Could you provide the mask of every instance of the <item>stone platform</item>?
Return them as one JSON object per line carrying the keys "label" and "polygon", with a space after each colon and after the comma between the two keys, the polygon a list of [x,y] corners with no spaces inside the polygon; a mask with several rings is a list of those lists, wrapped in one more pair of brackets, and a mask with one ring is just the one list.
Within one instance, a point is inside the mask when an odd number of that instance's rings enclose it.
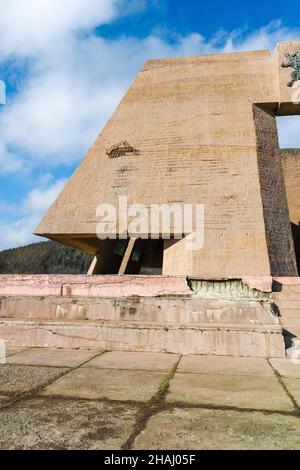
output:
{"label": "stone platform", "polygon": [[265,280],[257,282],[247,280],[247,285],[241,281],[211,281],[208,287],[197,280],[194,291],[192,281],[182,277],[154,276],[20,276],[0,276],[0,336],[13,346],[94,349],[98,348],[133,351],[164,352],[184,354],[245,356],[254,357],[285,357],[285,348],[280,321],[272,310],[270,302],[270,293],[253,289],[251,285],[264,286],[265,291],[271,290]]}

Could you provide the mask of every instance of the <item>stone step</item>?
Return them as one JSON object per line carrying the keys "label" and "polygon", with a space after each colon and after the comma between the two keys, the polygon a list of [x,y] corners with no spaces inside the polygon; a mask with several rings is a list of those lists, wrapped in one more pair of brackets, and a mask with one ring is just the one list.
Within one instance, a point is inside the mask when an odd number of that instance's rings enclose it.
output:
{"label": "stone step", "polygon": [[195,296],[133,297],[122,297],[110,298],[45,296],[41,297],[33,296],[1,296],[0,301],[0,317],[5,318],[31,320],[89,320],[120,321],[161,322],[193,323],[197,322],[208,323],[251,324],[268,324],[279,323],[278,318],[271,314],[268,303],[263,304],[254,300],[242,300],[238,301],[219,299],[206,299]]}
{"label": "stone step", "polygon": [[283,298],[276,301],[275,302],[276,305],[281,309],[297,309],[300,313],[300,300],[291,300]]}
{"label": "stone step", "polygon": [[285,294],[292,293],[300,294],[300,285],[296,284],[298,285],[277,285],[272,287],[273,295],[281,294]]}
{"label": "stone step", "polygon": [[284,293],[278,292],[272,294],[272,300],[273,298],[274,302],[289,301],[298,301],[300,306],[300,293],[296,292],[288,292]]}
{"label": "stone step", "polygon": [[282,325],[283,331],[284,336],[291,336],[295,338],[299,338],[300,340],[300,326],[298,325]]}
{"label": "stone step", "polygon": [[280,324],[285,328],[290,327],[295,329],[295,328],[300,330],[300,321],[295,320],[291,320],[283,318],[281,319],[280,320]]}
{"label": "stone step", "polygon": [[292,308],[279,308],[281,320],[283,319],[296,320],[300,320],[300,309]]}
{"label": "stone step", "polygon": [[285,348],[281,327],[277,325],[254,324],[250,325],[241,324],[203,323],[188,324],[174,322],[161,324],[148,322],[128,321],[71,321],[31,321],[3,319],[0,322],[0,337],[11,345],[27,347],[80,348],[135,351],[164,352],[184,354],[220,355],[252,357],[285,357]]}

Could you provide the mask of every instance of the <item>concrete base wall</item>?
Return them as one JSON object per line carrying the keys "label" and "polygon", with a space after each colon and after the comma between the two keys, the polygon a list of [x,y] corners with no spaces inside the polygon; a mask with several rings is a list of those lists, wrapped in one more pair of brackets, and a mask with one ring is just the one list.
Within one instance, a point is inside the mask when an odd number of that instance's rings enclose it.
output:
{"label": "concrete base wall", "polygon": [[93,276],[89,278],[85,276],[0,276],[0,337],[14,346],[68,348],[99,348],[134,351],[161,351],[184,354],[207,354],[262,357],[285,357],[285,350],[282,328],[278,317],[272,311],[269,294],[261,292],[258,297],[258,286],[265,291],[269,291],[269,278],[255,279],[248,279],[246,288],[241,281],[229,281],[218,283],[218,296],[214,288],[212,294],[207,287],[207,282],[196,281],[194,291],[192,282],[183,277],[147,276]]}
{"label": "concrete base wall", "polygon": [[122,276],[116,275],[97,275],[93,276],[79,275],[0,275],[0,295],[35,296],[69,296],[102,297],[126,297],[137,296],[152,297],[166,295],[187,295],[192,293],[188,286],[186,276],[156,276],[126,275]]}
{"label": "concrete base wall", "polygon": [[118,350],[177,353],[184,354],[220,355],[262,357],[285,357],[285,351],[281,329],[275,326],[255,326],[251,327],[243,325],[221,325],[207,324],[193,325],[171,324],[167,325],[120,322],[109,323],[63,322],[32,322],[1,320],[0,325],[0,336],[14,346],[95,349],[100,348]]}
{"label": "concrete base wall", "polygon": [[268,308],[268,303],[265,308],[259,301],[246,300],[204,299],[196,295],[192,297],[183,296],[181,297],[171,296],[152,298],[148,297],[116,298],[109,298],[49,297],[0,296],[0,318],[19,320],[38,320],[71,321],[75,320],[96,321],[116,321],[149,322],[172,324],[177,323],[188,325],[202,323],[207,324],[250,325],[278,325],[278,318],[272,314]]}

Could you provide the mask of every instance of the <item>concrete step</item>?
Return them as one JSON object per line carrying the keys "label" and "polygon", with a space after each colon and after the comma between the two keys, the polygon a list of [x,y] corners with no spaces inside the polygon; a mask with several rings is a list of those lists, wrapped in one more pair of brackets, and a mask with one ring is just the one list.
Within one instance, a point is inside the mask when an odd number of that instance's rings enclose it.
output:
{"label": "concrete step", "polygon": [[290,284],[292,285],[287,284],[273,283],[272,289],[273,293],[273,295],[276,295],[277,293],[281,294],[294,293],[299,293],[300,295],[300,284]]}
{"label": "concrete step", "polygon": [[110,298],[45,296],[41,297],[33,296],[0,296],[0,317],[21,320],[65,320],[69,321],[76,320],[131,321],[167,323],[180,322],[193,324],[199,322],[205,323],[254,324],[279,324],[278,318],[271,314],[268,304],[262,304],[258,301],[250,300],[235,301],[226,299],[210,299],[200,298],[196,295],[192,296],[168,296],[159,297],[122,297]]}
{"label": "concrete step", "polygon": [[281,319],[296,320],[294,321],[300,320],[300,310],[295,308],[279,308],[280,316]]}
{"label": "concrete step", "polygon": [[275,302],[286,301],[295,300],[293,301],[298,301],[300,306],[300,293],[296,292],[288,292],[284,293],[278,292],[272,294],[272,297]]}
{"label": "concrete step", "polygon": [[299,279],[287,279],[285,280],[280,280],[273,282],[273,289],[272,298],[280,313],[280,322],[283,328],[283,332],[285,339],[287,357],[298,357],[299,353],[298,348],[295,347],[294,340],[300,338],[300,288]]}
{"label": "concrete step", "polygon": [[171,353],[255,357],[285,357],[285,347],[281,327],[275,324],[250,324],[206,323],[196,323],[192,325],[188,323],[157,323],[133,321],[71,321],[38,321],[4,319],[0,321],[0,337],[15,346],[34,347],[108,349],[132,351],[169,352]]}
{"label": "concrete step", "polygon": [[275,303],[280,309],[297,309],[300,313],[300,299],[298,300],[294,300],[286,299],[284,296],[283,298],[277,300]]}
{"label": "concrete step", "polygon": [[[300,332],[300,321],[298,321],[282,319],[280,322],[283,328],[288,329],[288,328],[292,328],[297,331]],[[296,336],[298,336],[297,334]]]}

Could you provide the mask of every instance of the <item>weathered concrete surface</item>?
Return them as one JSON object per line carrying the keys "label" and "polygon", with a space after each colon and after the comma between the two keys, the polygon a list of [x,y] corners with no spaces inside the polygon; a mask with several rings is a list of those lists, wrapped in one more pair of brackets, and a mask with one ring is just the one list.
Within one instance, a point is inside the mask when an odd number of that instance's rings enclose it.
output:
{"label": "weathered concrete surface", "polygon": [[12,355],[17,354],[24,351],[26,351],[30,348],[18,347],[6,347],[6,355],[7,357]]}
{"label": "weathered concrete surface", "polygon": [[166,375],[161,372],[154,372],[134,370],[135,371],[123,370],[112,370],[92,368],[82,368],[71,372],[47,387],[42,394],[45,395],[55,395],[68,397],[78,397],[94,399],[106,399],[130,401],[146,401],[156,394],[163,379]]}
{"label": "weathered concrete surface", "polygon": [[[79,348],[90,349],[116,349],[132,351],[165,352],[184,354],[207,354],[262,357],[285,357],[285,350],[282,329],[278,318],[271,309],[268,294],[249,288],[240,281],[224,281],[215,284],[220,287],[197,295],[189,289],[186,279],[182,277],[146,276],[92,276],[43,276],[0,276],[0,288],[6,295],[0,296],[0,336],[14,346],[27,347]],[[221,284],[229,285],[232,296],[242,294],[242,299],[222,298]],[[196,280],[191,282],[210,286],[214,282]],[[102,295],[95,297],[94,286],[102,291]],[[17,293],[26,292],[31,295],[12,295]],[[214,298],[219,288],[220,297]],[[241,289],[236,292],[236,283]],[[248,297],[250,291],[255,298]],[[48,295],[50,291],[57,294]]]}
{"label": "weathered concrete surface", "polygon": [[17,394],[31,391],[36,388],[45,385],[50,381],[52,381],[68,370],[67,368],[35,367],[30,366],[12,365],[0,365],[0,394],[4,392],[12,394]]}
{"label": "weathered concrete surface", "polygon": [[251,288],[260,291],[269,293],[272,292],[272,281],[273,281],[271,276],[263,276],[259,277],[244,277],[242,278],[242,282],[247,285]]}
{"label": "weathered concrete surface", "polygon": [[32,296],[8,296],[0,297],[0,317],[5,318],[32,320],[36,319],[47,320],[94,320],[117,321],[162,322],[171,323],[211,323],[246,324],[251,325],[255,324],[278,325],[279,321],[277,317],[271,313],[270,308],[264,307],[259,300],[251,300],[247,299],[239,300],[216,298],[207,293],[207,297],[193,296],[180,296],[119,298],[69,297],[64,298],[55,296],[38,297]]}
{"label": "weathered concrete surface", "polygon": [[300,380],[300,360],[284,359],[271,359],[270,361],[272,365],[277,371],[281,376],[286,377],[295,378],[299,378]]}
{"label": "weathered concrete surface", "polygon": [[300,171],[300,149],[289,149],[281,152],[281,156],[284,175],[289,209],[290,219],[292,226],[292,230],[294,243],[298,269],[298,274],[300,274],[300,195],[299,191]]}
{"label": "weathered concrete surface", "polygon": [[10,364],[31,365],[36,366],[38,365],[52,367],[76,367],[85,363],[96,355],[101,353],[101,350],[86,351],[62,349],[33,348],[33,349],[23,351],[7,358],[7,363]]}
{"label": "weathered concrete surface", "polygon": [[[257,160],[265,226],[265,231],[271,274],[274,276],[288,275],[293,276],[297,276],[297,267],[289,215],[285,186],[278,143],[278,136],[275,115],[262,106],[255,104],[253,107],[253,116],[258,145],[257,148]],[[279,46],[279,50],[285,48]],[[278,63],[279,68],[282,65]]]}
{"label": "weathered concrete surface", "polygon": [[27,321],[5,320],[1,319],[0,324],[0,337],[4,338],[12,345],[33,347],[74,348],[138,351],[151,352],[166,352],[178,354],[209,354],[239,356],[268,357],[285,357],[285,350],[281,327],[275,324],[267,324],[253,323],[240,325],[220,322],[187,324],[175,323],[151,323],[130,321],[108,322],[74,321]]}
{"label": "weathered concrete surface", "polygon": [[[265,291],[270,288],[265,285],[258,285],[261,289],[259,290],[254,287],[248,285],[244,280],[236,279],[230,279],[214,280],[189,278],[189,284],[192,290],[196,295],[197,298],[217,300],[224,299],[235,301],[239,301],[243,300],[248,301],[268,301],[270,298],[270,292]],[[258,284],[258,280],[256,278],[252,285]],[[263,277],[263,284],[266,284]]]}
{"label": "weathered concrete surface", "polygon": [[203,450],[277,450],[281,449],[300,450],[300,418],[292,416],[285,416],[278,414],[266,414],[259,412],[246,412],[200,409],[195,408],[189,409],[176,408],[173,410],[161,412],[151,418],[146,428],[137,438],[134,448],[138,450],[144,449]]}
{"label": "weathered concrete surface", "polygon": [[17,404],[12,408],[7,408],[0,411],[1,422],[0,443],[0,449],[22,449],[27,450],[32,449],[36,450],[41,449],[100,449],[104,450],[119,449],[126,441],[133,429],[135,421],[137,409],[126,404],[114,404],[92,401],[39,398],[36,398]]}
{"label": "weathered concrete surface", "polygon": [[300,408],[300,379],[296,378],[284,378],[283,380],[288,390],[296,402],[298,407]]}
{"label": "weathered concrete surface", "polygon": [[[163,365],[164,370],[158,372],[150,369],[151,361],[145,359],[145,354],[126,354],[104,352],[102,358],[106,356],[109,369],[93,368],[77,365],[75,369],[38,366],[0,365],[0,449],[117,449],[124,448],[167,449],[213,449],[300,448],[299,429],[299,408],[294,408],[289,393],[293,394],[296,401],[300,379],[269,377],[267,360],[240,359],[243,374],[248,363],[252,376],[237,375],[238,359],[230,357],[217,359],[225,365],[224,373],[216,375],[212,357],[207,374],[176,372],[173,381],[174,365],[169,354],[151,355],[154,368]],[[179,376],[189,379],[178,388],[183,398],[182,403],[175,403],[168,398],[172,395],[172,388]],[[255,409],[268,408],[268,413],[250,412],[245,407]],[[66,354],[63,366],[69,364],[69,354]],[[141,364],[147,365],[149,370],[140,371]],[[54,363],[57,359],[56,351],[52,351]],[[51,351],[47,351],[48,362]]]}
{"label": "weathered concrete surface", "polygon": [[129,275],[119,276],[109,275],[103,276],[99,275],[95,276],[77,275],[2,275],[0,277],[0,296],[54,296],[105,297],[114,297],[149,296],[153,297],[167,295],[192,295],[187,283],[185,276],[140,276]]}
{"label": "weathered concrete surface", "polygon": [[118,351],[112,351],[97,357],[84,365],[84,367],[91,367],[111,369],[131,369],[138,370],[161,371],[169,371],[176,363],[179,359],[180,356],[175,354],[153,353],[134,352]]}
{"label": "weathered concrete surface", "polygon": [[178,372],[209,374],[225,374],[241,376],[246,375],[268,377],[274,377],[274,373],[267,361],[261,358],[225,357],[227,356],[209,356],[187,355],[182,358],[178,367]]}
{"label": "weathered concrete surface", "polygon": [[196,404],[225,407],[231,407],[262,410],[270,410],[293,411],[294,407],[292,403],[280,385],[275,377],[238,376],[225,374],[199,374],[177,373],[171,383],[167,399],[167,403],[178,402],[182,402]]}
{"label": "weathered concrete surface", "polygon": [[8,357],[14,354],[16,354],[20,352],[28,350],[28,348],[20,347],[7,347],[6,343],[5,345],[5,349],[3,351],[3,346],[0,350],[0,361],[2,364],[4,360],[4,363]]}
{"label": "weathered concrete surface", "polygon": [[274,278],[272,298],[280,314],[279,319],[283,329],[286,340],[286,343],[288,347],[287,352],[287,357],[294,359],[300,359],[300,284],[300,278]]}
{"label": "weathered concrete surface", "polygon": [[2,402],[6,402],[9,398],[8,396],[0,395],[0,405],[4,403]]}
{"label": "weathered concrete surface", "polygon": [[298,226],[300,222],[300,201],[299,192],[300,170],[300,163],[299,159],[300,151],[299,149],[288,149],[281,152],[281,157],[286,188],[287,193],[287,197],[289,208],[290,219],[292,223]]}

